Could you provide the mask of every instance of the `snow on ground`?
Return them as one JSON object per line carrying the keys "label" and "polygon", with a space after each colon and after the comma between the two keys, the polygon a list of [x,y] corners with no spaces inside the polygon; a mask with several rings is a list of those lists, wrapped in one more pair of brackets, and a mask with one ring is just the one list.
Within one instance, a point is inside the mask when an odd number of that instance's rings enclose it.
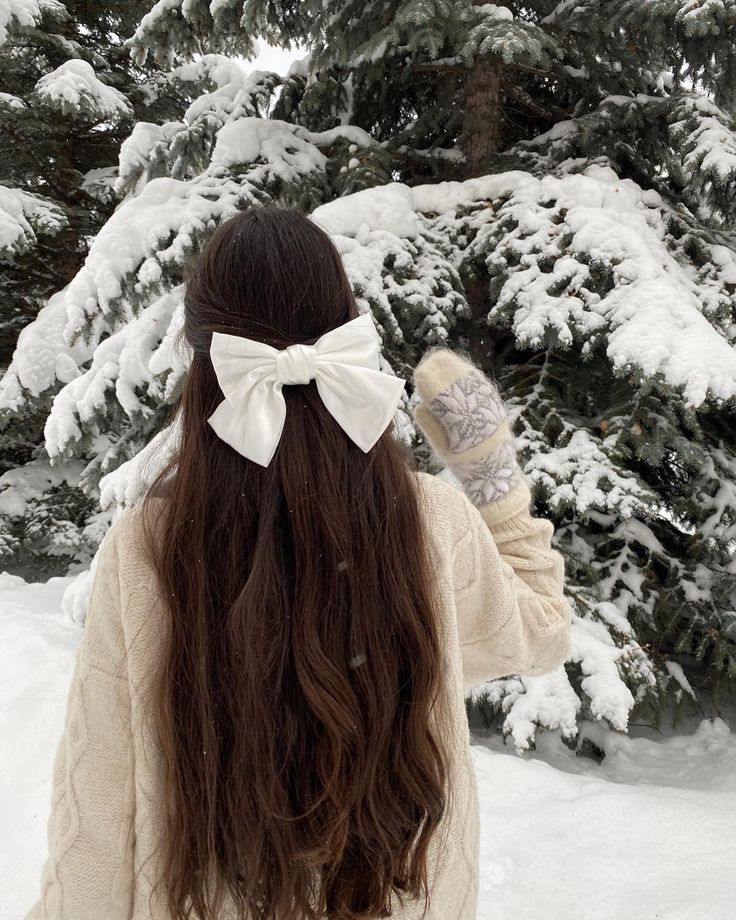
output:
{"label": "snow on ground", "polygon": [[75,651],[82,634],[81,628],[60,614],[61,594],[72,578],[52,578],[47,583],[25,585],[21,578],[2,572],[0,576],[0,775],[0,812],[3,830],[0,848],[0,920],[20,920],[40,894],[40,872],[46,853],[46,829],[51,793],[51,768],[56,747],[62,731]]}
{"label": "snow on ground", "polygon": [[707,920],[725,920],[734,916],[736,896],[733,856],[736,837],[736,740],[723,721],[705,721],[694,734],[657,741],[631,738],[622,752],[606,758],[600,767],[582,759],[572,763],[563,755],[523,760],[499,751],[500,745],[474,748],[481,812],[481,872],[478,920]]}
{"label": "snow on ground", "polygon": [[[734,915],[736,893],[733,854],[736,843],[736,738],[723,720],[703,721],[693,732],[661,739],[616,737],[602,765],[571,754],[550,739],[535,756],[522,758],[505,750],[500,739],[479,740],[472,746],[481,804],[481,869],[478,920],[726,920]],[[70,578],[53,578],[44,584],[26,584],[19,578],[0,572],[0,736],[5,740],[0,750],[0,808],[4,829],[0,851],[0,876],[6,883],[0,902],[0,920],[18,920],[37,898],[41,867],[45,858],[52,761],[63,726],[68,688],[81,628],[60,614],[61,596]]]}

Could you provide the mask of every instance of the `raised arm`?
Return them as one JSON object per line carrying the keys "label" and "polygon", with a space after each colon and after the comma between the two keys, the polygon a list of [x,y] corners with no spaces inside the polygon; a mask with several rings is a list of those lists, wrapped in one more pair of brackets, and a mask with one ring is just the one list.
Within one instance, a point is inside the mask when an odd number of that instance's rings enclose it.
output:
{"label": "raised arm", "polygon": [[116,547],[117,525],[113,525],[98,551],[82,641],[78,649],[67,701],[65,724],[53,763],[52,792],[47,828],[48,854],[41,874],[40,895],[23,920],[128,920],[132,917],[134,830],[134,775],[130,720],[130,694],[125,661]]}
{"label": "raised arm", "polygon": [[564,558],[550,545],[554,526],[546,519],[533,517],[530,512],[530,491],[516,460],[515,446],[502,400],[495,386],[468,359],[447,349],[431,349],[415,369],[414,380],[421,402],[414,408],[415,419],[436,452],[460,482],[464,492],[469,536],[458,543],[455,568],[466,573],[456,594],[465,687],[508,674],[538,675],[561,665],[569,655],[571,610],[564,594]]}

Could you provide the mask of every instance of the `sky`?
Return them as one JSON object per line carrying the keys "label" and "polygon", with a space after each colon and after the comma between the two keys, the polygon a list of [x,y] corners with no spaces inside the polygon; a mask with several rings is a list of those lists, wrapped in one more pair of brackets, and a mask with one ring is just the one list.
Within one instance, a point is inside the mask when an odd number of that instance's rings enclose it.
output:
{"label": "sky", "polygon": [[260,51],[255,59],[248,61],[239,57],[238,62],[247,70],[261,70],[272,71],[285,76],[292,62],[304,56],[306,52],[302,49],[287,50],[269,45],[260,39],[256,41]]}

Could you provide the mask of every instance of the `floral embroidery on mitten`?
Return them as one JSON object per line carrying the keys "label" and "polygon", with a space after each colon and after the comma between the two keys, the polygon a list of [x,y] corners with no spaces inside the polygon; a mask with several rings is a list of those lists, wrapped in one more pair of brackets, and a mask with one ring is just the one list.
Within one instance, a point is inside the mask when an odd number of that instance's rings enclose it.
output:
{"label": "floral embroidery on mitten", "polygon": [[463,464],[453,464],[452,471],[461,482],[467,496],[476,507],[488,504],[504,496],[514,487],[520,476],[520,470],[517,463],[514,442],[509,440],[500,445],[498,449],[475,461]]}
{"label": "floral embroidery on mitten", "polygon": [[440,422],[447,435],[449,449],[454,453],[460,453],[481,443],[496,432],[499,426],[506,416],[504,404],[495,386],[480,371],[471,371],[441,391],[433,398],[428,407]]}

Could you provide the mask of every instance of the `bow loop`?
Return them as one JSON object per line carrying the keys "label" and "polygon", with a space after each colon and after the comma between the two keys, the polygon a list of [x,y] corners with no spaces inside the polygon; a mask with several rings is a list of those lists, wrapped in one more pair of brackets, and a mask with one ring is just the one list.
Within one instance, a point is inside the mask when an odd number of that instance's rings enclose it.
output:
{"label": "bow loop", "polygon": [[284,385],[306,384],[314,378],[322,402],[348,436],[366,453],[373,446],[391,421],[402,396],[405,380],[380,371],[380,340],[370,315],[365,313],[322,335],[312,346],[296,343],[280,351],[262,342],[218,332],[213,332],[210,355],[219,384],[225,398],[207,420],[217,435],[242,455],[264,466],[268,465],[274,454],[284,427],[286,405],[282,391]]}

